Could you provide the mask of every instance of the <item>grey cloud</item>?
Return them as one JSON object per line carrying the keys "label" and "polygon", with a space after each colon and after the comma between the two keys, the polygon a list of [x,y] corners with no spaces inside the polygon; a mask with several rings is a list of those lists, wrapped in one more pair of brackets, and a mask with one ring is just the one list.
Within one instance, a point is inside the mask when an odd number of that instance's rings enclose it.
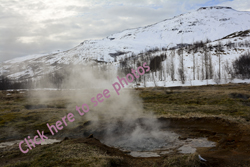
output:
{"label": "grey cloud", "polygon": [[[76,2],[76,4],[71,3],[67,6],[63,5],[55,6],[52,11],[53,13],[50,18],[44,19],[44,15],[38,15],[44,12],[49,8],[51,8],[51,4],[47,4],[43,1],[16,1],[2,0],[0,7],[0,33],[1,37],[0,44],[0,62],[12,58],[25,55],[50,52],[58,49],[67,50],[74,47],[83,41],[89,39],[99,39],[104,38],[109,35],[127,29],[140,27],[152,24],[172,17],[191,10],[197,9],[199,5],[209,1],[207,0],[186,0],[188,1],[178,0],[174,1],[170,0],[143,0],[133,1],[135,0],[99,1],[76,0],[71,2]],[[34,37],[35,42],[25,43],[19,40],[22,37]],[[54,0],[55,4],[60,4],[70,1]],[[53,17],[62,13],[66,13],[65,17],[59,18]],[[75,16],[70,15],[66,16],[72,11],[75,12]],[[160,8],[153,8],[154,5],[162,7]],[[127,17],[127,20],[122,20],[121,17]],[[32,18],[34,14],[37,14],[37,18]],[[52,35],[57,39],[50,39]],[[249,8],[250,4],[246,3]],[[38,19],[43,19],[39,21]]]}
{"label": "grey cloud", "polygon": [[232,1],[227,2],[223,2],[219,5],[223,6],[223,5],[232,7],[233,8],[237,10],[246,11],[250,11],[250,1],[248,0],[234,0]]}

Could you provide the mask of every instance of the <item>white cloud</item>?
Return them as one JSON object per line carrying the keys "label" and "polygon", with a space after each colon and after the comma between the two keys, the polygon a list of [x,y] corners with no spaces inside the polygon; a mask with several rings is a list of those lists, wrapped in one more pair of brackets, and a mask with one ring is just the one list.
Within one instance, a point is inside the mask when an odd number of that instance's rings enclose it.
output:
{"label": "white cloud", "polygon": [[236,10],[243,11],[250,11],[250,1],[248,0],[234,0],[232,1],[224,2],[219,5],[223,6],[227,6],[231,7]]}
{"label": "white cloud", "polygon": [[16,40],[19,42],[24,43],[34,43],[36,41],[36,37],[28,37],[22,36],[24,37],[20,37]]}

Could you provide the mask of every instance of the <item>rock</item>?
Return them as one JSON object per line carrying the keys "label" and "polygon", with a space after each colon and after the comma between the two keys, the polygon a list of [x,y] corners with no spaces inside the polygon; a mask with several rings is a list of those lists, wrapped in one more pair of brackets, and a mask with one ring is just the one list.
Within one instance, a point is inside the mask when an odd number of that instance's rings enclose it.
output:
{"label": "rock", "polygon": [[65,140],[70,140],[68,139],[70,138],[66,137],[62,140],[64,141]]}
{"label": "rock", "polygon": [[179,136],[178,139],[181,140],[186,140],[187,138],[188,137],[183,137]]}
{"label": "rock", "polygon": [[87,138],[94,138],[93,135],[94,134],[90,134]]}

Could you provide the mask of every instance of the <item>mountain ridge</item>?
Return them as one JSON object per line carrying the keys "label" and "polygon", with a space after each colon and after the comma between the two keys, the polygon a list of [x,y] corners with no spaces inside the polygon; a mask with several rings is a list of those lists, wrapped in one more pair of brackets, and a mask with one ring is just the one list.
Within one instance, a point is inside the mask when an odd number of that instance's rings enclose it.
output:
{"label": "mountain ridge", "polygon": [[44,71],[43,66],[47,67],[47,73],[59,70],[53,65],[68,64],[72,63],[75,64],[85,64],[91,61],[106,62],[111,63],[116,66],[119,64],[114,62],[116,53],[121,55],[132,54],[138,54],[143,51],[158,47],[160,48],[165,47],[171,47],[176,46],[181,43],[191,44],[197,41],[204,41],[210,38],[211,41],[219,40],[230,34],[240,31],[244,31],[250,28],[250,12],[237,11],[229,7],[214,6],[210,7],[202,7],[194,11],[179,15],[169,19],[146,26],[131,29],[127,29],[117,33],[112,34],[100,40],[86,40],[77,46],[69,50],[57,53],[37,55],[32,58],[32,54],[28,57],[22,57],[15,59],[5,61],[0,71],[11,78],[30,77],[41,75]]}

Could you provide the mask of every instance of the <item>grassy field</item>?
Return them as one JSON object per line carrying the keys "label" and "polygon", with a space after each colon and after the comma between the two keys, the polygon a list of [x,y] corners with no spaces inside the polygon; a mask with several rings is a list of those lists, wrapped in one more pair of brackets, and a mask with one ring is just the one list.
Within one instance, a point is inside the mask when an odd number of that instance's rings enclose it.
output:
{"label": "grassy field", "polygon": [[34,149],[26,154],[21,153],[20,151],[13,148],[12,150],[5,150],[0,154],[9,165],[4,165],[9,167],[14,166],[18,167],[37,166],[45,167],[58,166],[90,166],[88,167],[97,166],[110,166],[115,164],[119,164],[123,159],[121,157],[111,156],[107,155],[106,153],[99,149],[93,146],[88,145],[83,143],[78,143],[68,140],[61,143],[51,145],[41,146]]}
{"label": "grassy field", "polygon": [[8,140],[20,138],[27,136],[29,133],[30,135],[35,134],[37,129],[44,129],[47,134],[48,130],[46,123],[55,123],[58,119],[59,116],[63,116],[67,111],[66,107],[67,99],[57,99],[63,96],[57,96],[59,92],[53,92],[51,96],[45,101],[40,102],[40,98],[32,97],[32,91],[25,91],[21,93],[17,91],[10,92],[2,91],[0,94],[0,131],[1,135],[0,140]]}
{"label": "grassy field", "polygon": [[[153,88],[139,88],[132,92],[139,95],[142,100],[144,113],[152,112],[158,116],[171,117],[205,117],[216,116],[228,119],[231,119],[243,124],[248,124],[250,117],[250,85],[246,84],[229,84],[227,85],[201,86],[197,87]],[[197,160],[197,156],[191,155],[182,155],[165,157],[164,159],[151,161],[146,159],[145,160],[133,159],[133,161],[122,156],[117,156],[117,154],[111,155],[99,148],[84,143],[80,143],[72,140],[67,140],[60,143],[51,145],[39,146],[26,154],[21,153],[17,145],[0,149],[0,166],[17,166],[21,167],[28,166],[128,166],[133,164],[135,166],[194,166],[192,165],[201,166]],[[47,135],[49,132],[46,123],[54,124],[56,121],[70,111],[70,108],[75,108],[75,103],[70,101],[71,93],[60,91],[51,91],[44,101],[35,95],[44,93],[37,91],[23,91],[23,93],[16,91],[10,92],[0,91],[0,141],[2,141],[22,139],[28,135],[34,135],[37,129],[44,130]],[[84,122],[72,124],[75,128],[83,125],[87,120],[82,121]]]}
{"label": "grassy field", "polygon": [[218,116],[226,116],[236,118],[242,118],[249,122],[250,116],[250,86],[247,84],[230,84],[226,85],[204,86],[192,87],[170,88],[164,88],[160,87],[158,88],[136,89],[141,92],[139,94],[143,101],[145,111],[153,111],[156,115],[179,116]]}

